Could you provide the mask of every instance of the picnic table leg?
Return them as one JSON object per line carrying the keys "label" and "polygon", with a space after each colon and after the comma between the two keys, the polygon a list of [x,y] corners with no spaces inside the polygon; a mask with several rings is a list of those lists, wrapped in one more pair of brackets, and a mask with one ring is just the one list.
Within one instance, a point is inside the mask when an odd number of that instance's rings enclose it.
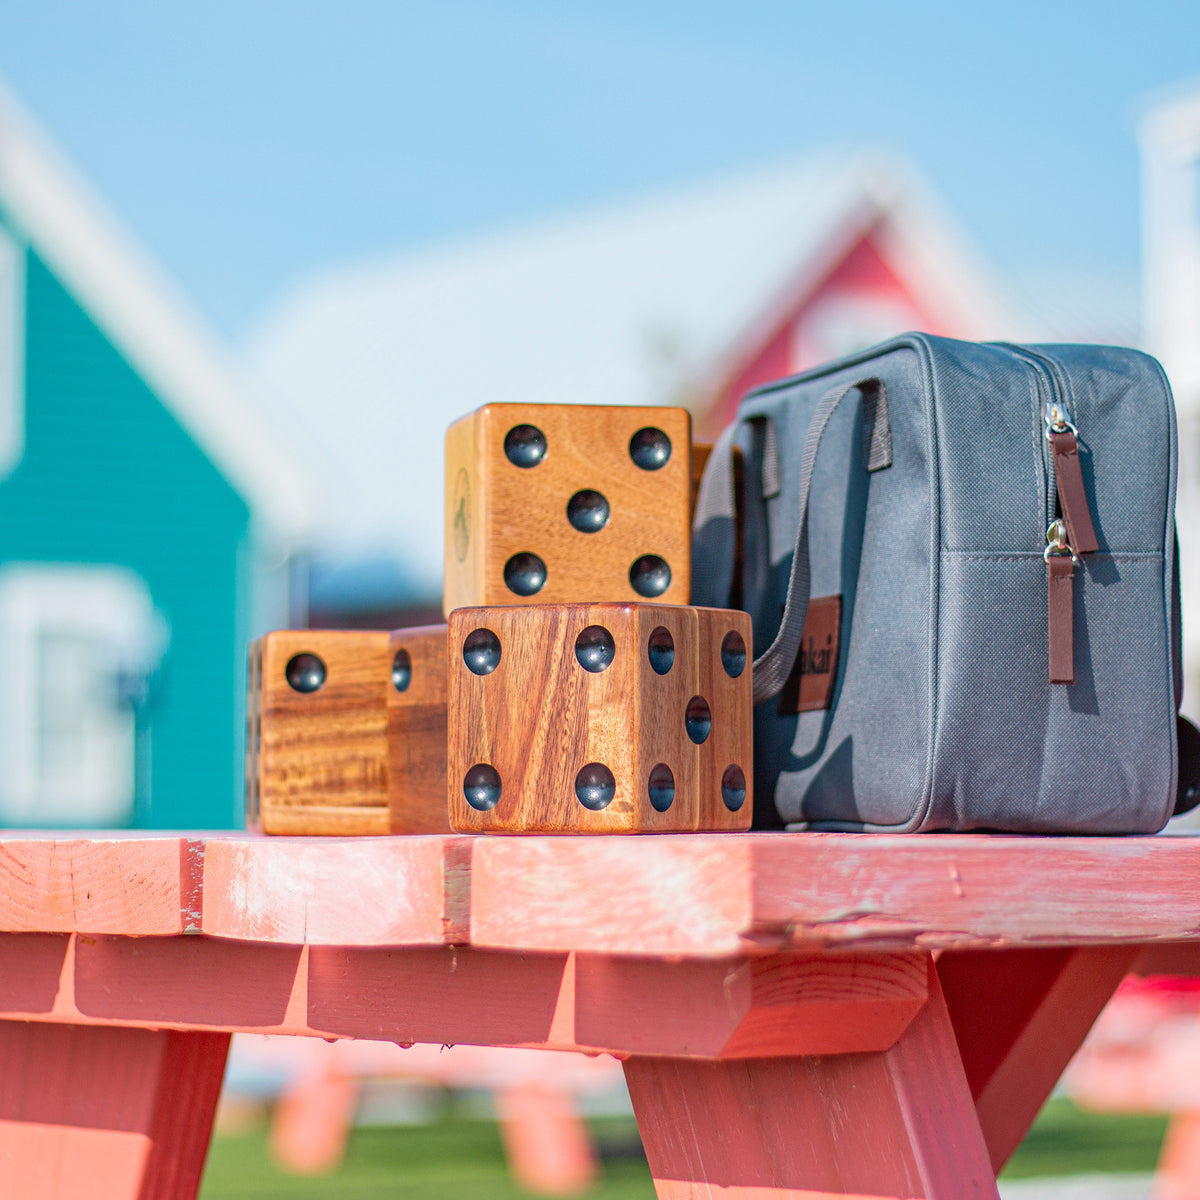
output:
{"label": "picnic table leg", "polygon": [[1180,1111],[1172,1114],[1158,1162],[1154,1193],[1158,1200],[1200,1200],[1200,1112]]}
{"label": "picnic table leg", "polygon": [[0,1021],[0,1195],[40,1200],[195,1200],[205,1160],[229,1044],[229,1034],[11,1021]]}
{"label": "picnic table leg", "polygon": [[596,1157],[587,1128],[571,1095],[563,1089],[538,1081],[509,1084],[495,1092],[495,1104],[510,1173],[521,1187],[538,1195],[563,1196],[580,1194],[590,1189],[595,1182],[597,1173]]}
{"label": "picnic table leg", "polygon": [[625,1073],[659,1200],[721,1196],[723,1200],[822,1200],[827,1197],[916,1198],[923,1200],[995,1200],[998,1193],[937,978],[931,967],[929,1000],[893,1047],[887,1051],[793,1058],[704,1061],[636,1056],[625,1061]]}
{"label": "picnic table leg", "polygon": [[938,971],[994,1170],[998,1173],[1022,1140],[1080,1044],[1140,952],[1136,945],[1103,947],[966,950],[943,953],[938,962]]}
{"label": "picnic table leg", "polygon": [[347,1074],[328,1069],[304,1077],[286,1086],[278,1098],[271,1121],[268,1143],[272,1159],[285,1171],[296,1174],[321,1174],[335,1170],[344,1159],[360,1090],[359,1081]]}

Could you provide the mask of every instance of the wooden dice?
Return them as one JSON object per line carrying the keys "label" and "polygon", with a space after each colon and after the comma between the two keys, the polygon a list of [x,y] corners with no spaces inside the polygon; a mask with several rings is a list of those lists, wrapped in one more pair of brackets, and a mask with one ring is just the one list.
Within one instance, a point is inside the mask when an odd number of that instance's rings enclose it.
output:
{"label": "wooden dice", "polygon": [[690,597],[690,416],[683,408],[557,405],[491,404],[452,424],[446,438],[446,479],[444,612],[466,606],[650,600],[665,604],[686,604]]}
{"label": "wooden dice", "polygon": [[374,834],[446,831],[445,626],[392,633],[368,631],[276,631],[251,646],[247,711],[247,824],[271,834]]}
{"label": "wooden dice", "polygon": [[398,630],[389,636],[390,674],[387,688],[386,719],[390,828],[393,833],[441,833],[449,830],[446,802],[447,716],[447,631],[445,625]]}
{"label": "wooden dice", "polygon": [[251,646],[248,701],[247,792],[248,822],[271,834],[381,834],[389,832],[385,687],[390,667],[387,632],[355,631],[275,631]]}
{"label": "wooden dice", "polygon": [[751,743],[750,618],[742,612],[666,605],[604,603],[461,609],[450,614],[449,628],[448,701],[449,729],[448,797],[451,824],[457,830],[503,832],[614,832],[744,830],[750,826]]}

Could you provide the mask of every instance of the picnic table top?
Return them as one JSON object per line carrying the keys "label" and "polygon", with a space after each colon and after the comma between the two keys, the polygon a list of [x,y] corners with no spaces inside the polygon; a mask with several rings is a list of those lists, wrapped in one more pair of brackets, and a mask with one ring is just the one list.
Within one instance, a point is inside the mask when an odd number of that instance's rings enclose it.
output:
{"label": "picnic table top", "polygon": [[803,950],[876,950],[1200,941],[1200,835],[1116,838],[772,833],[630,836],[272,838],[236,833],[0,833],[0,931],[161,937],[189,933],[253,943],[366,947],[468,945],[486,949],[691,958],[715,958]]}

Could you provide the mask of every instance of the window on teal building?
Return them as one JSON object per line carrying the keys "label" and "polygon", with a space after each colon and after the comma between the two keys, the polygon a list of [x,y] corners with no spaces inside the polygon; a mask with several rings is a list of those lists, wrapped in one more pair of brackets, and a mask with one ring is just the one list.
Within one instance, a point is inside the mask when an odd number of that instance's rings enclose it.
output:
{"label": "window on teal building", "polygon": [[8,564],[0,570],[0,657],[6,664],[7,685],[0,691],[0,758],[6,769],[0,775],[0,823],[57,826],[124,826],[132,823],[147,789],[151,750],[147,706],[167,643],[169,634],[144,582],[128,568],[102,565]]}

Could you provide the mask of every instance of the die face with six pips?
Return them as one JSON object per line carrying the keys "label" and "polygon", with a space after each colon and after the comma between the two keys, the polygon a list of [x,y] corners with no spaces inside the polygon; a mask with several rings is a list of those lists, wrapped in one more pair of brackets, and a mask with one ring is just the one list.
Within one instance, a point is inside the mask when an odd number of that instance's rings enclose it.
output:
{"label": "die face with six pips", "polygon": [[609,602],[649,600],[667,604],[687,604],[690,591],[690,505],[691,471],[690,417],[685,408],[495,404],[483,407],[452,425],[446,439],[446,525],[444,610],[481,605],[573,603],[584,599]]}
{"label": "die face with six pips", "polygon": [[451,824],[458,830],[484,832],[654,832],[747,829],[751,818],[746,781],[751,778],[750,618],[744,613],[682,606],[607,603],[470,608],[452,612],[449,623],[448,698],[449,728],[447,786]]}

